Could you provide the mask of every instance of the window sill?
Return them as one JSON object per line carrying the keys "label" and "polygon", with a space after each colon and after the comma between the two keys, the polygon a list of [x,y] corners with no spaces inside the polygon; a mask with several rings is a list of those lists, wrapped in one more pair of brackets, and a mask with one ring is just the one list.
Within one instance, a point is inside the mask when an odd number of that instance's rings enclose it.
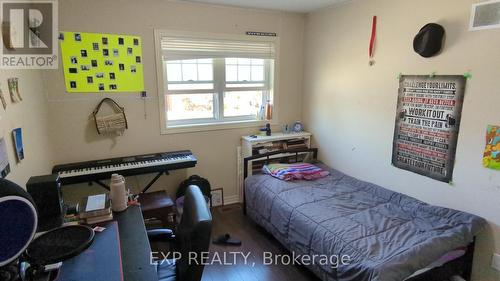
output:
{"label": "window sill", "polygon": [[[250,121],[236,121],[220,123],[199,124],[193,125],[185,125],[171,126],[166,128],[162,128],[161,134],[164,135],[172,134],[189,133],[208,131],[221,130],[235,129],[257,127],[262,127],[267,122],[262,120],[254,120]],[[275,124],[272,120],[270,124]]]}

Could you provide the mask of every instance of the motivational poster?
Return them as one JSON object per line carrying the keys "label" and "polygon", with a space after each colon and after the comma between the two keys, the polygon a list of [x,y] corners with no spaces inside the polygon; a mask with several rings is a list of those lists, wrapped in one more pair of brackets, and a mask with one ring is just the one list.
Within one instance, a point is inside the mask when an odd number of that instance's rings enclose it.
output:
{"label": "motivational poster", "polygon": [[438,75],[434,76],[416,75],[402,75],[399,81],[399,86],[397,110],[394,133],[393,145],[392,164],[397,167],[444,182],[451,182],[452,178],[457,140],[459,131],[462,107],[466,82],[466,78],[462,75]]}

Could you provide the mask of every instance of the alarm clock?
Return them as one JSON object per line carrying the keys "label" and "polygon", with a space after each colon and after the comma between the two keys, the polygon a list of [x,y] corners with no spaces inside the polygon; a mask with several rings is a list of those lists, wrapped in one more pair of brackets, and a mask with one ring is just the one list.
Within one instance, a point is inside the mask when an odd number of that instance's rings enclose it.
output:
{"label": "alarm clock", "polygon": [[300,121],[296,121],[292,126],[292,128],[293,132],[298,133],[303,131],[304,129],[302,123]]}

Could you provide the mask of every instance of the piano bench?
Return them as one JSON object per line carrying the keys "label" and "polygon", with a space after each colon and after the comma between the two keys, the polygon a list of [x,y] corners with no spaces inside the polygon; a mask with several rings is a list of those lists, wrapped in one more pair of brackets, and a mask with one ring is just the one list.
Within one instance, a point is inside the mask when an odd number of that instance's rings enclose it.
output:
{"label": "piano bench", "polygon": [[162,224],[162,227],[166,228],[175,229],[176,219],[176,207],[174,201],[167,195],[166,191],[155,191],[157,192],[144,193],[140,193],[138,200],[141,206],[142,213],[145,220],[154,218],[160,220]]}

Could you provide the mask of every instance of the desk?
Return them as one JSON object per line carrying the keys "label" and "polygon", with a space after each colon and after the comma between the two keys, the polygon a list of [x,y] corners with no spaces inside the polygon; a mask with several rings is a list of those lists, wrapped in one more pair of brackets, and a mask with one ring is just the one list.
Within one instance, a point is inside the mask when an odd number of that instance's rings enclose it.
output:
{"label": "desk", "polygon": [[140,207],[138,206],[130,206],[126,211],[119,213],[114,213],[114,218],[118,223],[120,238],[122,262],[124,278],[125,281],[158,281],[157,272],[155,266],[150,264],[151,254],[151,250]]}
{"label": "desk", "polygon": [[[114,219],[118,225],[118,231],[120,244],[121,260],[124,281],[157,281],[158,279],[155,266],[150,264],[150,246],[143,220],[140,207],[138,206],[130,206],[126,211],[118,213],[114,213]],[[113,245],[112,240],[97,240],[100,239],[105,239],[103,235],[96,234],[93,244],[88,249],[78,256],[64,262],[61,268],[61,273],[68,273],[63,274],[65,281],[71,280],[86,281],[96,281],[121,280],[118,267],[112,268],[112,266],[118,264],[111,261],[108,268],[105,266],[92,268],[92,275],[100,276],[98,278],[85,274],[88,269],[81,262],[85,262],[89,267],[96,263],[102,263],[108,256],[107,250],[116,253],[118,247],[110,247],[106,250],[106,245]],[[82,279],[81,275],[89,277],[87,279]]]}

